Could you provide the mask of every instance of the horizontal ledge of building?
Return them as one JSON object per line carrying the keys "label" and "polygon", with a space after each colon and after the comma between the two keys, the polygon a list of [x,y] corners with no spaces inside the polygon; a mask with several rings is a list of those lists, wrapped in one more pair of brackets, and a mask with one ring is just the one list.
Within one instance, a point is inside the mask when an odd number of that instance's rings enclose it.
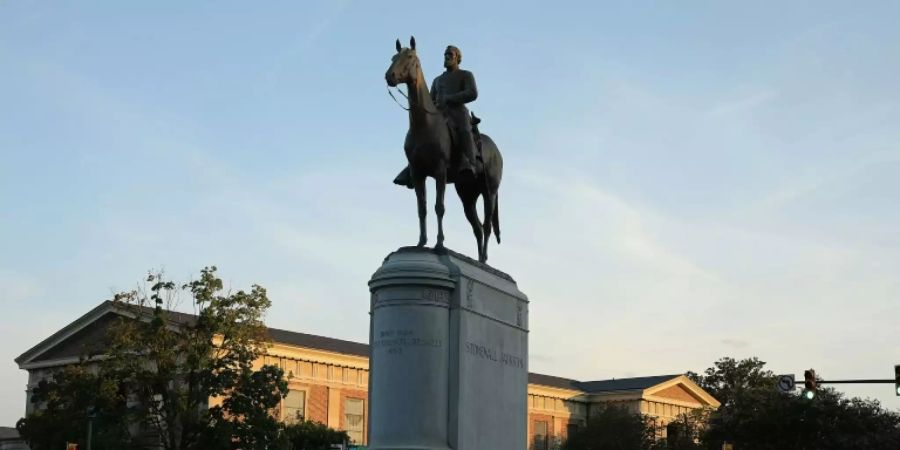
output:
{"label": "horizontal ledge of building", "polygon": [[299,377],[295,376],[289,378],[285,376],[285,380],[289,383],[314,384],[317,385],[353,386],[358,387],[367,387],[368,383],[346,382],[338,380],[331,380],[322,378],[304,377]]}
{"label": "horizontal ledge of building", "polygon": [[664,397],[650,395],[642,397],[642,400],[665,404],[669,404],[677,406],[681,406],[690,408],[694,409],[703,407],[704,405],[699,402],[692,402]]}
{"label": "horizontal ledge of building", "polygon": [[588,401],[592,403],[598,403],[612,401],[625,401],[646,399],[643,395],[643,391],[610,391],[607,393],[592,393],[587,395]]}
{"label": "horizontal ledge of building", "polygon": [[534,384],[528,383],[528,395],[537,395],[557,399],[561,399],[566,401],[585,402],[589,402],[589,396],[581,391],[571,390],[546,386],[538,384]]}
{"label": "horizontal ledge of building", "polygon": [[[274,342],[265,356],[273,358],[279,358],[305,362],[328,364],[338,367],[344,367],[368,370],[369,366],[369,356],[355,355],[301,346],[293,345],[288,343]],[[306,353],[310,355],[293,355],[290,353]]]}
{"label": "horizontal ledge of building", "polygon": [[54,367],[76,364],[80,362],[94,362],[103,360],[108,357],[104,355],[98,355],[89,358],[83,359],[79,357],[70,357],[39,361],[27,363],[20,365],[20,369],[27,370],[31,370]]}
{"label": "horizontal ledge of building", "polygon": [[358,365],[353,365],[342,363],[337,363],[324,360],[310,359],[267,355],[272,358],[278,358],[290,361],[291,362],[303,363],[318,364],[323,364],[330,367],[345,369],[351,369],[365,371],[369,371],[368,366]]}

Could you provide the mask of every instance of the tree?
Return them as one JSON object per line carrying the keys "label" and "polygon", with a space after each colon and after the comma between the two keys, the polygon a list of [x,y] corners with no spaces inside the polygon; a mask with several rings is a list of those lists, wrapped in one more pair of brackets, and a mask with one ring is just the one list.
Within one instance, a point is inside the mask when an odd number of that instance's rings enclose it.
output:
{"label": "tree", "polygon": [[282,445],[284,449],[309,450],[329,450],[333,444],[344,444],[349,442],[349,434],[345,431],[339,431],[332,429],[321,423],[307,420],[301,420],[292,424],[285,426],[284,435],[284,441]]}
{"label": "tree", "polygon": [[820,389],[813,401],[794,394],[781,394],[775,390],[775,377],[772,372],[764,369],[765,363],[755,358],[737,361],[732,358],[722,358],[701,375],[689,373],[690,377],[722,403],[718,410],[711,412],[705,427],[698,433],[706,449],[720,449],[723,441],[731,442],[738,448],[766,450],[783,448],[828,450],[833,449],[847,449],[900,448],[900,414],[886,410],[875,400],[848,398],[831,388]]}
{"label": "tree", "polygon": [[698,409],[686,414],[680,415],[666,425],[666,440],[658,443],[658,448],[669,450],[697,450],[703,448],[698,444],[702,433],[705,429],[705,425],[708,421],[710,411],[707,409]]}
{"label": "tree", "polygon": [[724,357],[715,362],[713,367],[708,368],[702,376],[689,371],[686,375],[720,402],[723,408],[727,408],[747,395],[761,390],[767,392],[774,390],[776,376],[770,371],[762,369],[766,363],[754,357],[738,361],[729,357]]}
{"label": "tree", "polygon": [[652,450],[656,444],[657,429],[651,419],[638,413],[632,413],[622,407],[611,405],[604,405],[596,411],[592,413],[585,427],[570,435],[563,446],[563,450],[617,450],[621,449],[638,450]]}
{"label": "tree", "polygon": [[[102,416],[118,414],[117,428],[126,427],[139,432],[139,443],[171,450],[210,449],[270,449],[280,439],[281,426],[270,412],[288,392],[281,368],[269,365],[254,371],[254,362],[265,354],[267,345],[266,330],[262,319],[270,304],[263,287],[254,285],[249,292],[226,293],[214,267],[203,269],[199,279],[181,286],[181,291],[189,293],[196,316],[179,315],[166,310],[173,306],[178,290],[174,283],[153,272],[148,277],[149,291],[139,290],[117,294],[113,302],[126,316],[110,327],[100,354],[91,355],[78,367],[84,372],[97,374],[75,378],[66,375],[68,368],[36,388],[33,395],[36,402],[52,397],[57,393],[71,392],[76,381],[84,385],[84,392],[99,394],[107,384],[118,386],[116,402],[102,401],[103,396],[87,397],[80,404],[58,410],[89,407]],[[47,409],[29,416],[22,423],[23,436],[30,442],[38,442],[47,427],[60,424],[58,415]],[[210,399],[221,403],[209,408]]]}
{"label": "tree", "polygon": [[85,364],[66,366],[54,375],[54,379],[40,381],[33,391],[32,401],[41,406],[36,412],[18,421],[16,427],[21,435],[28,441],[32,450],[59,450],[66,441],[86,446],[86,435],[89,423],[92,429],[92,449],[97,450],[110,450],[127,449],[135,447],[127,426],[126,396],[114,380],[97,374]]}

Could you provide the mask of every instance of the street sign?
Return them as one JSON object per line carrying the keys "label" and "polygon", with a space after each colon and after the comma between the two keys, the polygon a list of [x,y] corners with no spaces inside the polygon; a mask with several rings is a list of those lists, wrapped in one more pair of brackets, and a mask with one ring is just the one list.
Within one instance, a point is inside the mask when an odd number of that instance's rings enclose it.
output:
{"label": "street sign", "polygon": [[778,375],[777,387],[780,392],[785,393],[790,393],[794,391],[795,387],[795,376],[792,374],[788,374],[784,375]]}

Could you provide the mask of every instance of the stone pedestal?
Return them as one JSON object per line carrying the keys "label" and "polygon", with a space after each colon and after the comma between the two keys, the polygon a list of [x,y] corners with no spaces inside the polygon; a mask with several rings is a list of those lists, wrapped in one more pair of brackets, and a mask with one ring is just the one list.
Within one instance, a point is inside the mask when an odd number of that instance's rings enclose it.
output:
{"label": "stone pedestal", "polygon": [[375,450],[521,450],[527,448],[527,298],[508,275],[452,251],[438,252],[425,248],[407,247],[390,254],[369,282],[371,297],[369,408],[369,448]]}

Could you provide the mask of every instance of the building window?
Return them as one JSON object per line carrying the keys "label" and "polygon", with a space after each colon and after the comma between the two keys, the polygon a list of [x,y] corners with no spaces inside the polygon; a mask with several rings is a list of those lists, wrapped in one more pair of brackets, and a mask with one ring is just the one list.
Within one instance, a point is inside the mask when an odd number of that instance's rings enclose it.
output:
{"label": "building window", "polygon": [[364,417],[364,400],[353,398],[345,398],[345,418],[346,430],[350,438],[351,443],[361,444],[364,440],[364,426],[365,422]]}
{"label": "building window", "polygon": [[285,423],[293,423],[303,419],[305,416],[305,408],[306,392],[299,390],[290,390],[282,402],[283,408],[283,419]]}
{"label": "building window", "polygon": [[533,450],[548,450],[548,422],[542,421],[535,421],[534,424],[533,440],[534,438],[533,446]]}
{"label": "building window", "polygon": [[569,423],[568,425],[567,423],[567,428],[566,433],[567,431],[567,437],[570,437],[577,433],[577,432],[579,428],[578,424],[573,423]]}

